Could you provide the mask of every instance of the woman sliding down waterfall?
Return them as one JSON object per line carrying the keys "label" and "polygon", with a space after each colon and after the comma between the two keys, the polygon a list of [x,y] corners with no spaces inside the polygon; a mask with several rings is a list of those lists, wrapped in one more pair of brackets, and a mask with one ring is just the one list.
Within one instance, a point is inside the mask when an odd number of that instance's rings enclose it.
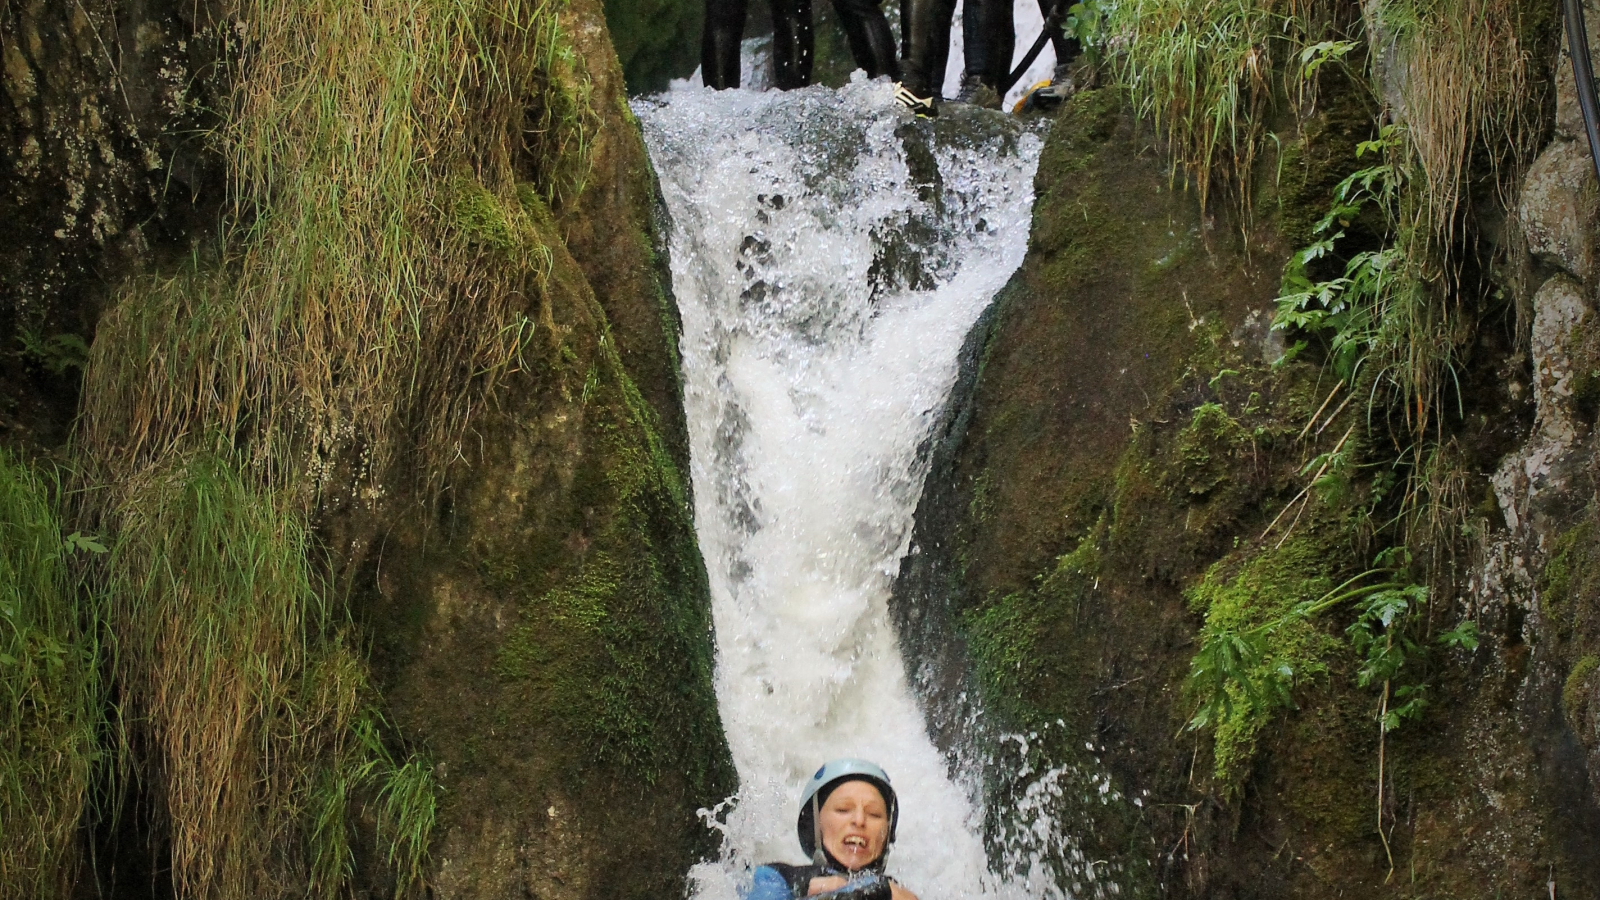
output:
{"label": "woman sliding down waterfall", "polygon": [[874,763],[855,759],[837,759],[825,764],[812,776],[801,799],[797,816],[797,834],[802,850],[811,856],[813,864],[802,867],[773,862],[758,868],[744,900],[781,900],[818,895],[838,900],[917,900],[917,896],[883,873],[884,862],[895,835],[899,814],[898,799],[886,773]]}

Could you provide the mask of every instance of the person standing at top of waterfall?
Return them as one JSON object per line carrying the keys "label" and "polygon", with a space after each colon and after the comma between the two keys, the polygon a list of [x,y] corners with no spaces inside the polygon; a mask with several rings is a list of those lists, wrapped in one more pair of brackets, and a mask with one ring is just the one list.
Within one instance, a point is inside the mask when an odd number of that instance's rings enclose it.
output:
{"label": "person standing at top of waterfall", "polygon": [[[895,100],[920,117],[936,116],[949,54],[950,35],[956,0],[902,0],[902,80],[895,85]],[[1013,0],[966,0],[963,9],[963,41],[964,75],[956,101],[999,109],[1010,78],[1016,39]],[[1055,72],[1048,86],[1035,87],[1042,105],[1047,99],[1064,99],[1071,91],[1070,66],[1079,53],[1078,40],[1067,36],[1060,23],[1068,0],[1037,0],[1056,58]]]}
{"label": "person standing at top of waterfall", "polygon": [[751,887],[742,900],[789,900],[816,895],[835,900],[917,900],[916,895],[884,874],[884,863],[895,836],[899,813],[898,799],[887,774],[878,765],[864,760],[844,758],[825,763],[808,782],[802,795],[797,818],[797,834],[802,850],[811,857],[812,863],[803,867],[773,862],[756,868]]}
{"label": "person standing at top of waterfall", "polygon": [[[702,78],[705,85],[719,90],[740,87],[740,51],[749,0],[706,0],[702,48]],[[774,28],[772,52],[775,86],[785,90],[804,87],[811,83],[814,41],[812,27],[811,0],[770,0]],[[893,39],[879,0],[832,0],[858,67],[864,69],[869,77],[885,75],[898,80],[899,74]]]}

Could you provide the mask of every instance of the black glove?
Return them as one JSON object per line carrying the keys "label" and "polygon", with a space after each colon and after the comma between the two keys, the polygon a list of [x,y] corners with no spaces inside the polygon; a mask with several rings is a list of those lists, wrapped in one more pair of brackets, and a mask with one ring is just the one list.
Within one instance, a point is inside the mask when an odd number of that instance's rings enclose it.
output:
{"label": "black glove", "polygon": [[890,900],[892,892],[889,879],[881,875],[874,874],[851,882],[841,888],[820,894],[815,896],[832,900]]}

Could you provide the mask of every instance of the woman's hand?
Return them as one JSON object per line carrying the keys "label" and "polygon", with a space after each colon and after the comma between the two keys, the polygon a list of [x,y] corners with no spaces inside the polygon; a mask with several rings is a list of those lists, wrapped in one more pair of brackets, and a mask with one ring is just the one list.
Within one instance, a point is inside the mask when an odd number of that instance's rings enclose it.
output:
{"label": "woman's hand", "polygon": [[[838,889],[847,885],[847,879],[842,876],[820,876],[812,878],[808,887],[807,896],[815,895],[821,893]],[[896,900],[901,900],[897,896]]]}
{"label": "woman's hand", "polygon": [[[812,879],[808,887],[807,896],[811,896],[846,887],[849,883],[843,876],[819,876]],[[919,900],[915,894],[902,886],[897,882],[890,879],[891,900]]]}

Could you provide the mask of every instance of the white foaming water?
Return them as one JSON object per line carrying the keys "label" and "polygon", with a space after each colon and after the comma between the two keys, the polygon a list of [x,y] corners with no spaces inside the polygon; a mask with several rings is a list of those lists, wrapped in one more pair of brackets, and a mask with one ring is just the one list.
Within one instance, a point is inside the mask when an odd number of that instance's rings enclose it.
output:
{"label": "white foaming water", "polygon": [[1064,896],[1034,864],[1014,879],[990,874],[982,839],[982,808],[976,785],[952,780],[909,688],[886,606],[927,470],[924,447],[954,378],[960,344],[980,313],[1021,262],[1026,244],[1040,139],[1006,116],[981,112],[917,124],[893,104],[889,84],[858,79],[845,89],[757,93],[683,87],[636,105],[671,214],[672,277],[683,320],[682,350],[698,533],[711,581],[718,647],[717,694],[741,790],[705,818],[724,835],[723,859],[694,869],[695,895],[706,900],[734,898],[751,865],[770,860],[800,861],[793,824],[800,787],[824,759],[853,755],[880,761],[892,775],[904,811],[888,870],[925,899]]}

